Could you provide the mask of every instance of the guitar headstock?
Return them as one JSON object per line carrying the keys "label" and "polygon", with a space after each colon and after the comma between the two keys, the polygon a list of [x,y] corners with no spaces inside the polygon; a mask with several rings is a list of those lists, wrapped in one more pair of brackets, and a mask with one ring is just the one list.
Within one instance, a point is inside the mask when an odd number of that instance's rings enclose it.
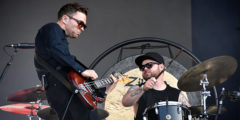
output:
{"label": "guitar headstock", "polygon": [[128,76],[124,75],[119,72],[113,72],[112,75],[118,79],[120,83],[126,83],[130,82],[130,78]]}

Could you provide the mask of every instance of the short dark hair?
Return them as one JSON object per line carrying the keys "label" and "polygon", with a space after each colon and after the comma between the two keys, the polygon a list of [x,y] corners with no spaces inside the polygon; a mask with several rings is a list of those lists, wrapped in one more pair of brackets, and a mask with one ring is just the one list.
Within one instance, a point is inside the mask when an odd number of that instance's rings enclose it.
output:
{"label": "short dark hair", "polygon": [[88,15],[88,8],[83,6],[78,3],[74,2],[75,3],[70,3],[66,4],[60,8],[60,10],[58,12],[58,20],[60,20],[61,19],[63,15],[71,15],[77,12],[78,11],[84,13],[86,15]]}

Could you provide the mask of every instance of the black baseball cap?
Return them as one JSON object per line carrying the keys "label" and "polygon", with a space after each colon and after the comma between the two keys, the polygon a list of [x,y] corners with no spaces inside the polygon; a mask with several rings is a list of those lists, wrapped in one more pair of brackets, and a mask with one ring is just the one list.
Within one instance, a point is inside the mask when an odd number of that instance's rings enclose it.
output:
{"label": "black baseball cap", "polygon": [[137,57],[135,60],[136,65],[140,67],[141,66],[143,61],[147,59],[150,59],[155,61],[161,64],[164,64],[164,60],[162,56],[159,54],[155,52],[149,52],[147,53],[146,53]]}

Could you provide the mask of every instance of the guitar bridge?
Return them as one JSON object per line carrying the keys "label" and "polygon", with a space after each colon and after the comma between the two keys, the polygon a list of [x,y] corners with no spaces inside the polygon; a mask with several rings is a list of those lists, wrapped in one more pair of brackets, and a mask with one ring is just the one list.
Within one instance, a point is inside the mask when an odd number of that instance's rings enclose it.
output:
{"label": "guitar bridge", "polygon": [[83,84],[79,84],[80,91],[81,90],[83,90],[86,94],[88,92],[86,88],[85,88]]}

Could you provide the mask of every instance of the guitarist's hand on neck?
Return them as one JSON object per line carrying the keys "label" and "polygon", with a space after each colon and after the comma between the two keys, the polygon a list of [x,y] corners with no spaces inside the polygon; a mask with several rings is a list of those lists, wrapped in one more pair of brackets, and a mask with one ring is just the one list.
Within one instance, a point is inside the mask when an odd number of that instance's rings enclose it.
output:
{"label": "guitarist's hand on neck", "polygon": [[119,80],[120,79],[115,78],[111,73],[110,77],[114,82],[113,83],[106,86],[106,89],[105,94],[109,94],[116,86]]}
{"label": "guitarist's hand on neck", "polygon": [[93,70],[89,69],[86,70],[81,73],[81,74],[83,77],[92,79],[93,80],[97,79],[98,77],[97,73]]}

